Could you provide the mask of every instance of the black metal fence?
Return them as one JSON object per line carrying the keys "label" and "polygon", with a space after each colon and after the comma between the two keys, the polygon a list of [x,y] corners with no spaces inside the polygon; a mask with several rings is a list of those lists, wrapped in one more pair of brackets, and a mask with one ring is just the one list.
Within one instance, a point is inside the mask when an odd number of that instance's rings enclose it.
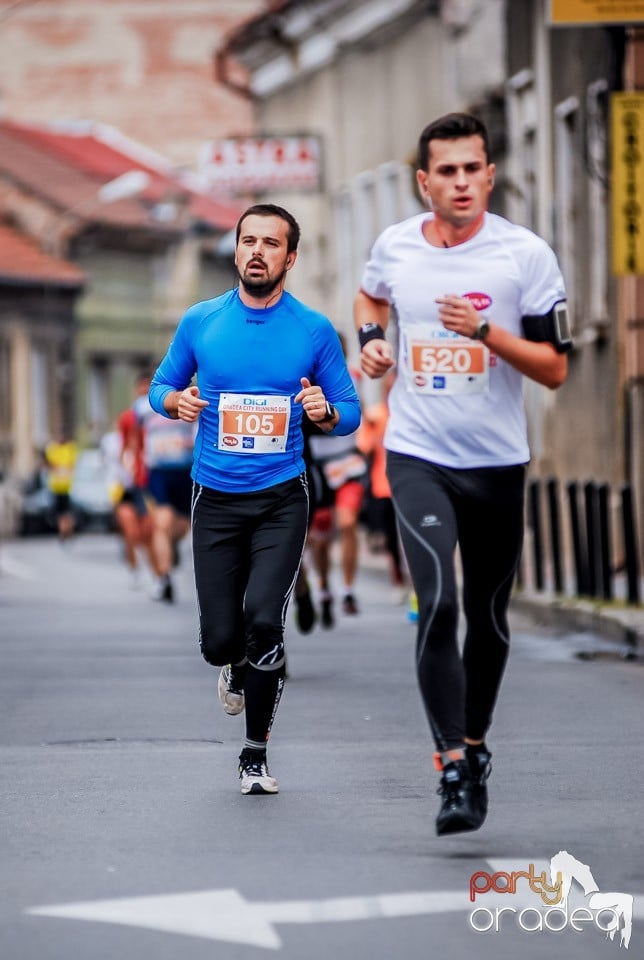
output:
{"label": "black metal fence", "polygon": [[616,599],[615,586],[618,577],[621,587],[621,599],[634,606],[641,603],[641,591],[638,541],[631,485],[621,486],[618,498],[613,496],[608,484],[589,481],[581,484],[576,481],[568,482],[563,493],[557,478],[545,479],[534,478],[528,481],[527,500],[527,535],[519,577],[520,585],[525,586],[530,578],[532,588],[539,592],[550,590],[557,594],[601,599],[608,601]]}

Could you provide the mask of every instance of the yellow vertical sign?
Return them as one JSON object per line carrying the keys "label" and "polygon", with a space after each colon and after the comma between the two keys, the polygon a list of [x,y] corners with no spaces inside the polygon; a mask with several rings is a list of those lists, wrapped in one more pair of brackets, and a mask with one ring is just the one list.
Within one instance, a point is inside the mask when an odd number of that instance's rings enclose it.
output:
{"label": "yellow vertical sign", "polygon": [[612,113],[611,135],[612,143],[612,206],[611,210],[612,232],[612,261],[614,274],[620,276],[644,273],[644,94],[619,92],[611,95]]}
{"label": "yellow vertical sign", "polygon": [[644,0],[550,0],[550,23],[555,26],[560,25],[580,25],[610,23],[626,23],[641,22],[644,18]]}

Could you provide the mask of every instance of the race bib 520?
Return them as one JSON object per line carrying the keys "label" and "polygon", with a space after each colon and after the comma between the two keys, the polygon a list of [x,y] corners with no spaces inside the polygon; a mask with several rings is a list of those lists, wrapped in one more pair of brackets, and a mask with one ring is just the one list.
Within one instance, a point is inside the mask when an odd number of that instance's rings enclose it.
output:
{"label": "race bib 520", "polygon": [[488,392],[489,384],[489,351],[484,344],[462,336],[446,333],[443,327],[434,329],[429,327],[407,332],[405,347],[405,372],[409,389],[416,393],[435,395],[450,395]]}

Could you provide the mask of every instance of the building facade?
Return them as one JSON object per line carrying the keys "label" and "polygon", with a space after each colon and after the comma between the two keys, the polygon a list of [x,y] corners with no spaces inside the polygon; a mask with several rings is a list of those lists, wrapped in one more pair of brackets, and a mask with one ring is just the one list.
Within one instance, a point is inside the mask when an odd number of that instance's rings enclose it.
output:
{"label": "building facade", "polygon": [[[43,255],[68,264],[72,276],[83,277],[74,299],[66,298],[70,312],[64,325],[60,325],[62,294],[47,287],[40,301],[40,329],[59,341],[56,360],[39,362],[40,354],[32,344],[33,363],[21,362],[20,342],[32,340],[25,315],[11,312],[10,281],[0,276],[0,330],[11,330],[9,368],[15,372],[2,387],[9,392],[16,419],[5,454],[6,469],[23,476],[31,470],[39,448],[63,426],[85,444],[96,444],[131,400],[136,374],[154,367],[162,355],[185,308],[197,300],[216,295],[231,285],[231,262],[216,251],[221,238],[236,222],[239,209],[195,188],[189,178],[176,176],[172,168],[113,130],[97,125],[35,127],[0,120],[0,221],[17,237],[36,243]],[[29,428],[23,432],[18,414],[27,399]],[[15,326],[25,326],[20,336]]]}
{"label": "building facade", "polygon": [[76,265],[42,253],[38,245],[9,227],[0,225],[0,477],[5,478],[15,475],[26,477],[33,468],[35,451],[43,448],[55,432],[70,429],[72,352],[75,304],[86,283],[86,276]]}
{"label": "building facade", "polygon": [[110,125],[167,157],[175,166],[196,167],[199,142],[219,132],[244,133],[252,131],[252,113],[248,104],[213,82],[212,51],[233,27],[268,6],[263,0],[145,0],[42,0],[35,2],[3,3],[0,24],[0,116],[32,124],[66,120],[88,119]]}
{"label": "building facade", "polygon": [[[387,4],[372,0],[328,0],[322,3],[291,0],[234,32],[218,55],[225,80],[227,60],[243,64],[249,75],[247,93],[254,99],[257,128],[262,133],[314,132],[322,137],[325,180],[315,194],[271,193],[266,196],[290,207],[303,224],[302,256],[289,281],[295,292],[329,314],[340,329],[351,330],[351,306],[372,241],[385,225],[421,209],[414,185],[416,140],[421,129],[434,117],[452,110],[469,110],[487,121],[497,173],[492,209],[535,230],[555,248],[565,276],[575,336],[568,381],[555,394],[531,382],[525,385],[534,478],[556,477],[560,484],[589,480],[609,484],[614,493],[611,506],[617,521],[619,486],[630,483],[635,494],[640,535],[644,510],[642,444],[644,438],[641,281],[637,276],[616,278],[611,271],[609,122],[612,93],[641,85],[638,29],[627,24],[556,27],[550,23],[547,0],[449,0]],[[619,560],[621,545],[616,531],[614,554]]]}

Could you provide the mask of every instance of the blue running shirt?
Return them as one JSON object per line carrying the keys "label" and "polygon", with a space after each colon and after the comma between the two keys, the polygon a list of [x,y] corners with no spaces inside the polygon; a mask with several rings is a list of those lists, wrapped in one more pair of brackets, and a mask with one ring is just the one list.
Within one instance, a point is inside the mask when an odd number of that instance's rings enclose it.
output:
{"label": "blue running shirt", "polygon": [[192,305],[184,315],[166,354],[154,375],[149,394],[150,404],[158,412],[168,417],[163,404],[168,392],[185,389],[196,373],[201,398],[209,402],[200,414],[191,476],[198,483],[218,491],[238,493],[258,491],[292,478],[303,472],[302,405],[293,401],[301,389],[301,376],[320,386],[326,398],[335,405],[341,418],[331,434],[347,435],[359,427],[360,407],[336,331],[325,316],[311,309],[285,291],[275,306],[257,309],[243,305],[235,288],[219,297]]}

